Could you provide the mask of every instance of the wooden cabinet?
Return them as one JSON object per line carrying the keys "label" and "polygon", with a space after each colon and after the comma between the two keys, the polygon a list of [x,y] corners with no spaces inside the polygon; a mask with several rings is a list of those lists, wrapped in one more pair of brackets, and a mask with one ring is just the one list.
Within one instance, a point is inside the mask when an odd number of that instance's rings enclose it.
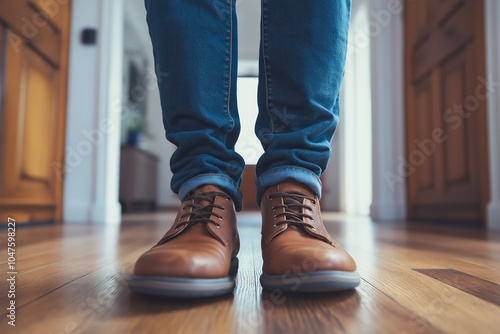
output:
{"label": "wooden cabinet", "polygon": [[152,209],[156,207],[157,188],[158,178],[158,157],[149,152],[133,147],[127,146],[123,146],[121,150],[120,167],[120,189],[119,196],[123,211],[130,211],[140,206],[145,206]]}
{"label": "wooden cabinet", "polygon": [[5,41],[1,49],[0,76],[5,82],[0,86],[2,99],[0,106],[1,110],[0,175],[0,209],[2,221],[6,221],[6,216],[14,217],[18,222],[60,220],[62,211],[62,189],[63,179],[55,166],[61,166],[63,161],[66,97],[67,55],[67,42],[69,26],[69,5],[60,5],[57,12],[52,13],[43,11],[36,1],[2,1],[0,7],[0,21],[3,25],[2,34]]}
{"label": "wooden cabinet", "polygon": [[488,172],[486,103],[485,70],[484,19],[483,0],[423,0],[406,2],[406,64],[407,154],[404,167],[408,177],[408,206],[410,219],[460,222],[481,226],[485,219],[485,206],[488,201],[489,189]]}

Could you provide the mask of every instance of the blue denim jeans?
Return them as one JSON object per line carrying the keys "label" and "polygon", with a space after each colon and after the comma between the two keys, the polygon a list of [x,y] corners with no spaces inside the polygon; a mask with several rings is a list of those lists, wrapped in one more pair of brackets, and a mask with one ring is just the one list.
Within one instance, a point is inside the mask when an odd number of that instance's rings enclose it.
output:
{"label": "blue denim jeans", "polygon": [[[237,66],[237,33],[235,0],[146,0],[147,18],[154,54],[159,86],[166,138],[178,147],[171,158],[172,179],[171,188],[183,200],[189,192],[205,184],[213,184],[225,189],[235,202],[237,209],[241,209],[242,195],[239,189],[245,161],[234,149],[240,130],[236,96]],[[331,155],[331,142],[339,120],[339,94],[345,63],[351,0],[262,0],[261,33],[258,98],[259,112],[254,131],[262,143],[265,152],[257,163],[257,203],[267,187],[288,179],[294,179],[308,186],[320,197],[321,193],[320,175],[326,168]]]}

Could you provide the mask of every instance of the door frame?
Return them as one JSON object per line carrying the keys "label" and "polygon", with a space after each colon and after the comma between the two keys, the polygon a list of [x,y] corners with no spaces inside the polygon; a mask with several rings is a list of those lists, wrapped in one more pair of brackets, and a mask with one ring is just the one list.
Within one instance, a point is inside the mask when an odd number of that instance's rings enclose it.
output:
{"label": "door frame", "polygon": [[487,101],[489,133],[489,150],[490,172],[490,201],[487,208],[487,223],[488,229],[495,230],[500,230],[500,174],[497,172],[500,171],[500,134],[497,129],[500,129],[500,58],[500,43],[498,40],[498,31],[500,31],[500,22],[498,19],[500,16],[500,2],[496,0],[485,0],[485,26],[486,64],[486,70],[488,86],[492,89],[496,89],[490,96]]}
{"label": "door frame", "polygon": [[[64,179],[63,219],[67,223],[119,224],[121,220],[121,207],[118,200],[120,147],[120,120],[123,102],[122,90],[123,32],[123,0],[93,1],[73,1],[72,11],[69,74],[66,132],[66,151],[64,168],[61,172]],[[96,44],[81,44],[81,32],[90,27],[97,31]]]}
{"label": "door frame", "polygon": [[[405,120],[404,97],[404,42],[403,1],[399,1],[399,7],[394,6],[394,0],[372,0],[370,4],[371,21],[374,25],[371,38],[372,116],[372,132],[373,198],[370,210],[370,215],[374,220],[387,221],[401,221],[407,218],[406,202],[406,180],[398,175],[401,160],[405,155]],[[387,18],[384,22],[380,22],[373,18],[374,13],[384,13]],[[393,69],[402,69],[397,72]],[[388,76],[387,72],[393,74]]]}

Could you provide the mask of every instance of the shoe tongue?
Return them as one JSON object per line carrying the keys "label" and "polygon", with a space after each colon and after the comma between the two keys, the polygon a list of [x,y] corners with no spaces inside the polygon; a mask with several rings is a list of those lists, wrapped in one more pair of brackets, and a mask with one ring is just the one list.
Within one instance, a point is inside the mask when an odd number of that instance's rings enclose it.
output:
{"label": "shoe tongue", "polygon": [[[312,192],[310,188],[303,184],[292,179],[288,179],[278,185],[278,191],[285,193],[298,193],[307,196],[311,198],[316,198],[315,194]],[[297,201],[290,198],[285,198],[284,200],[285,204],[288,204],[290,209],[300,214],[303,210],[293,206]],[[290,224],[289,228],[300,230],[302,230],[302,227],[299,227],[291,225]],[[296,199],[302,204],[304,203],[304,199]],[[290,219],[287,214],[286,219]]]}
{"label": "shoe tongue", "polygon": [[309,197],[314,198],[316,197],[309,187],[305,186],[305,185],[294,180],[287,180],[279,184],[279,192],[294,193],[292,192],[304,194]]}
{"label": "shoe tongue", "polygon": [[[204,185],[193,191],[194,196],[195,195],[198,195],[203,193],[218,192],[223,192],[219,187],[212,185]],[[211,204],[212,204],[212,202],[205,200],[203,200],[196,203],[197,204],[204,206]]]}
{"label": "shoe tongue", "polygon": [[201,186],[195,190],[194,189],[194,194],[198,194],[208,192],[223,192],[220,188],[214,185],[205,185]]}

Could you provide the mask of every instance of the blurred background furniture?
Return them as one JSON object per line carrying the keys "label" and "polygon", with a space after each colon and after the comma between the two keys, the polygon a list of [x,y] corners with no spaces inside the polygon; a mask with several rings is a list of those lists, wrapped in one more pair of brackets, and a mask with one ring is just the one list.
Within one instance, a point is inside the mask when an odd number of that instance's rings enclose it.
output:
{"label": "blurred background furniture", "polygon": [[156,207],[156,200],[158,177],[158,164],[159,158],[155,155],[138,147],[128,146],[121,146],[120,171],[120,185],[119,198],[122,205],[122,210],[125,212],[140,210],[154,210]]}

